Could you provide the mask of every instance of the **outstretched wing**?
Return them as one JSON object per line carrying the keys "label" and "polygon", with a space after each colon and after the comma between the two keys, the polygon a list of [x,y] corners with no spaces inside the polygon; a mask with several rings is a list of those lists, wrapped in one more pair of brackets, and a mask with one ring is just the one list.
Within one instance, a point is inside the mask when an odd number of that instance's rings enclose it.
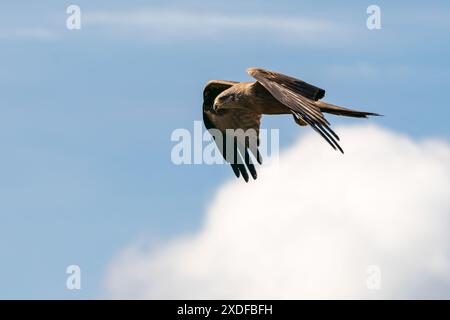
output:
{"label": "outstretched wing", "polygon": [[[250,151],[258,162],[262,163],[261,157],[258,150],[259,142],[259,128],[261,115],[244,109],[222,110],[217,113],[212,110],[212,108],[215,97],[238,82],[216,80],[208,82],[204,90],[203,119],[205,126],[212,135],[219,150],[224,158],[231,166],[234,172],[237,177],[242,176],[247,183],[249,176],[247,169],[255,180],[257,177],[256,169],[250,156]],[[222,137],[218,139],[217,133]]]}
{"label": "outstretched wing", "polygon": [[324,90],[297,79],[278,73],[257,68],[248,68],[247,73],[254,78],[269,91],[271,95],[291,110],[294,115],[307,123],[327,141],[335,150],[338,149],[343,153],[342,148],[338,145],[339,138],[331,128],[329,123],[325,118],[319,107],[315,105],[315,101],[323,97],[325,93]]}

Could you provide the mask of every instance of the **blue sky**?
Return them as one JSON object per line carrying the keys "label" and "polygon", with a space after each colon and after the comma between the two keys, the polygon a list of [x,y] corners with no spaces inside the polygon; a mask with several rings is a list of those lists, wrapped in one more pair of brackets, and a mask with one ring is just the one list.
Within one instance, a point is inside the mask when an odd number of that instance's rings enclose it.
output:
{"label": "blue sky", "polygon": [[[450,25],[450,6],[446,1],[412,2],[407,5],[385,1],[376,1],[381,8],[382,30],[370,31],[366,28],[366,9],[372,2],[350,1],[344,6],[334,2],[275,1],[271,2],[155,1],[86,1],[66,2],[44,1],[34,2],[16,1],[0,6],[0,142],[3,150],[0,159],[0,298],[95,298],[102,294],[102,282],[107,265],[121,249],[134,241],[157,243],[174,235],[192,232],[200,226],[204,211],[218,187],[233,176],[227,166],[174,166],[170,160],[170,133],[177,128],[193,129],[193,121],[201,119],[202,88],[208,79],[225,79],[247,81],[246,67],[257,66],[288,73],[327,89],[327,101],[381,113],[387,116],[370,121],[416,138],[437,137],[448,140],[450,132],[447,121],[450,114],[448,106],[450,41],[448,33]],[[289,116],[263,120],[263,127],[280,128],[281,148],[291,145],[306,129],[297,127]],[[65,286],[65,268],[75,263],[82,268],[82,291],[68,291]],[[82,29],[71,31],[65,28],[66,6],[77,3],[82,9]],[[334,124],[353,123],[358,121],[330,117]]]}

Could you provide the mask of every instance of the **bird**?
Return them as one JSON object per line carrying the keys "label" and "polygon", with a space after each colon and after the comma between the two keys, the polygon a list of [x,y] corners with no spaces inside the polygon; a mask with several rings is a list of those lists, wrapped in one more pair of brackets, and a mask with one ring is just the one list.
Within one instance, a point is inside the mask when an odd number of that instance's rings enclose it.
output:
{"label": "bird", "polygon": [[[331,129],[330,124],[325,117],[324,113],[348,117],[365,118],[369,116],[380,116],[376,113],[354,110],[321,101],[325,94],[325,90],[296,78],[280,73],[260,68],[246,68],[247,73],[257,81],[250,82],[240,82],[225,80],[209,80],[203,90],[203,121],[206,128],[211,134],[218,148],[226,162],[230,164],[233,171],[238,179],[241,175],[245,181],[249,182],[249,172],[253,179],[257,179],[257,171],[250,154],[251,153],[258,163],[262,165],[262,160],[259,150],[259,131],[262,115],[268,115],[291,114],[298,125],[303,126],[309,126],[315,131],[334,149],[344,153],[343,149],[339,144],[339,136]],[[252,133],[246,135],[247,131]],[[216,138],[221,135],[221,139]]]}

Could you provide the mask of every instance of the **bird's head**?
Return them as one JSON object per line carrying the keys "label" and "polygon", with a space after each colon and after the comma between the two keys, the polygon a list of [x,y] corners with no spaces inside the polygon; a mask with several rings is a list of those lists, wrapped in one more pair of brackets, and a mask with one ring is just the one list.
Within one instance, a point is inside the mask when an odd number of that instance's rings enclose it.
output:
{"label": "bird's head", "polygon": [[213,106],[213,110],[217,112],[221,110],[228,109],[234,109],[243,107],[241,105],[240,92],[234,88],[230,88],[230,89],[224,91],[217,96],[214,101]]}

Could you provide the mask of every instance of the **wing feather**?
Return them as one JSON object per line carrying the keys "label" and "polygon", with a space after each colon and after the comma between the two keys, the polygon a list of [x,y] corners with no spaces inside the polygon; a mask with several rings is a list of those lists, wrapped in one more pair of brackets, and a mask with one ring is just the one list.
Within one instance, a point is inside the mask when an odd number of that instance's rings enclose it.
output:
{"label": "wing feather", "polygon": [[343,151],[338,142],[340,137],[330,128],[330,124],[325,118],[319,107],[315,105],[314,100],[322,98],[325,92],[324,90],[308,84],[300,80],[278,73],[256,68],[247,69],[248,74],[255,78],[263,87],[269,91],[271,95],[291,110],[292,113],[303,120],[313,128],[317,132],[336,150],[337,149],[343,153]]}
{"label": "wing feather", "polygon": [[[238,82],[218,80],[209,81],[204,90],[203,116],[204,124],[208,131],[217,130],[221,132],[223,138],[220,144],[215,138],[216,144],[223,157],[231,166],[236,177],[242,176],[247,183],[249,179],[248,171],[255,180],[257,176],[256,168],[251,158],[250,153],[252,153],[259,163],[262,163],[261,156],[258,149],[259,143],[259,131],[261,115],[254,112],[243,109],[223,110],[217,113],[212,110],[212,107],[215,97]],[[246,133],[248,129],[253,129],[256,136],[250,135],[248,139],[240,134],[243,132]],[[231,140],[233,148],[232,152],[226,149]],[[232,132],[226,129],[232,129]]]}

